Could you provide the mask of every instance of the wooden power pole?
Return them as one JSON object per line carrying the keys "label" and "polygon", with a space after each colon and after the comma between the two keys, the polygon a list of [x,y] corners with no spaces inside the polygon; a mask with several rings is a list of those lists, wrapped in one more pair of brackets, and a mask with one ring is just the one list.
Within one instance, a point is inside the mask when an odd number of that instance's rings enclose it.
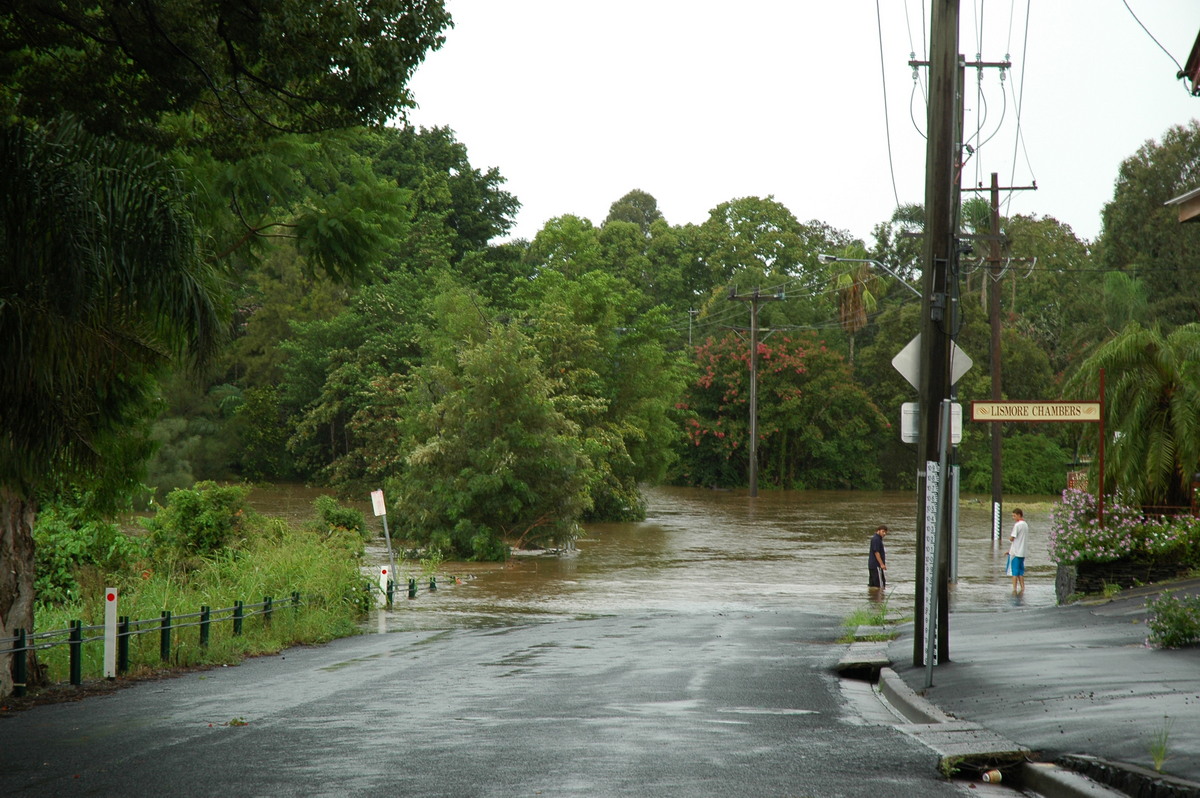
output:
{"label": "wooden power pole", "polygon": [[738,296],[734,287],[730,293],[730,300],[749,302],[751,311],[750,340],[750,378],[748,451],[749,465],[749,496],[753,498],[758,496],[757,415],[757,374],[758,352],[758,311],[760,302],[784,300],[784,294],[762,294],[757,287],[752,294],[745,296]]}
{"label": "wooden power pole", "polygon": [[955,310],[950,280],[957,253],[958,186],[960,181],[960,137],[959,0],[933,0],[931,16],[930,93],[927,130],[924,259],[919,398],[917,549],[916,624],[924,624],[924,634],[914,634],[913,666],[949,661],[948,629],[949,515],[941,505],[948,468],[946,455],[949,447],[949,413],[943,407],[950,399],[950,361]]}

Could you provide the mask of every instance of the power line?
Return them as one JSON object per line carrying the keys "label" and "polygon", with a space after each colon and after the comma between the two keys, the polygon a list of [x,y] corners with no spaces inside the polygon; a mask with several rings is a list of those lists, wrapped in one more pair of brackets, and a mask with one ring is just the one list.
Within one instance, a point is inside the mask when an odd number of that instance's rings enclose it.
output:
{"label": "power line", "polygon": [[[1027,0],[1027,6],[1025,18],[1025,28],[1021,59],[1020,91],[1015,99],[1016,127],[1012,165],[1009,184],[1015,186],[1015,176],[1018,146],[1023,146],[1022,125],[1023,95],[1028,56],[1027,52],[1031,3],[1031,0]],[[1011,190],[1005,199],[1005,213],[1008,214],[1011,202],[1015,195]],[[1028,164],[1028,154],[1026,150],[1026,164],[1030,166],[1031,182],[1037,183],[1032,177],[1033,172],[1032,166]]]}
{"label": "power line", "polygon": [[1175,58],[1159,41],[1141,21],[1131,8],[1126,0],[1122,0],[1123,4],[1133,18],[1147,35],[1171,60],[1175,65],[1178,71],[1182,72],[1183,68]]}
{"label": "power line", "polygon": [[879,0],[876,0],[877,28],[879,44],[881,75],[884,105],[884,111],[885,131],[887,144],[889,168],[896,207],[900,205],[893,160],[892,144],[890,132],[890,121],[888,107],[887,89],[881,17]]}

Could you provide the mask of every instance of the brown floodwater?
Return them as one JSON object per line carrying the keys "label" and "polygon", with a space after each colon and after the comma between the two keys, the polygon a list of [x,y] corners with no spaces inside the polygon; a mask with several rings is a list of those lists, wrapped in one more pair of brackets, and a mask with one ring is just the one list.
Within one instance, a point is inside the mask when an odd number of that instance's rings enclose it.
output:
{"label": "brown floodwater", "polygon": [[[889,606],[897,614],[911,614],[914,596],[916,499],[910,492],[770,491],[751,499],[744,491],[660,487],[647,489],[648,517],[643,522],[590,524],[572,551],[557,555],[515,556],[507,564],[443,563],[438,570],[438,591],[430,592],[419,562],[397,562],[401,587],[413,576],[422,584],[417,599],[407,600],[400,586],[395,608],[373,616],[368,626],[382,630],[443,628],[634,612],[731,612],[778,607],[844,615],[867,604],[866,570],[868,541],[878,523],[888,524]],[[991,540],[990,498],[965,498],[960,504],[957,579],[950,589],[952,611],[991,610],[1018,605],[1003,571],[1012,506],[1024,507],[1031,529],[1026,590],[1018,606],[1048,606],[1054,603],[1054,567],[1048,555],[1051,497],[1005,501],[1004,542],[998,545]],[[311,502],[321,491],[295,486],[257,490],[250,500],[261,512],[300,521],[311,517]],[[368,549],[372,573],[386,559],[381,541]],[[365,498],[359,506],[381,536],[383,527]]]}

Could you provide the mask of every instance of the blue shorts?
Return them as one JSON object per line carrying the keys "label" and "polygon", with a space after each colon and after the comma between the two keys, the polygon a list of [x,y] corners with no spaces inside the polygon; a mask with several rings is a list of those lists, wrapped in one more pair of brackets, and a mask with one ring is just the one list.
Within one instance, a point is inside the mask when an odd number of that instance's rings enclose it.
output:
{"label": "blue shorts", "polygon": [[1025,575],[1025,557],[1011,557],[1011,575],[1016,577]]}

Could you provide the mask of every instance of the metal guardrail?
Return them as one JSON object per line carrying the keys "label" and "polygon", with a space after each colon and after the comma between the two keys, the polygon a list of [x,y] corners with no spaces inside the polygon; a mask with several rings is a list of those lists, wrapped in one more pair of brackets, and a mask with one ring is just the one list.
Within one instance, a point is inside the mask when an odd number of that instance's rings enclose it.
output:
{"label": "metal guardrail", "polygon": [[[172,646],[172,633],[180,628],[199,627],[199,643],[202,648],[209,646],[212,624],[231,620],[233,636],[241,636],[246,617],[262,616],[265,624],[269,624],[275,611],[282,606],[289,606],[296,610],[304,603],[298,592],[293,592],[285,605],[268,596],[262,602],[251,604],[238,600],[231,606],[214,610],[204,604],[198,612],[174,616],[170,610],[162,612],[159,618],[132,620],[127,616],[118,617],[115,637],[117,673],[126,673],[129,668],[129,641],[136,636],[158,632],[160,638],[160,657],[163,662],[170,662]],[[107,640],[105,635],[83,636],[87,633],[106,631],[107,625],[85,625],[77,620],[70,622],[69,627],[29,634],[23,629],[17,629],[14,636],[0,639],[0,654],[24,654],[30,651],[46,650],[62,645],[69,645],[69,683],[78,686],[82,684],[82,648],[84,644]],[[13,695],[19,697],[25,695],[27,687],[27,656],[15,656],[13,662]]]}
{"label": "metal guardrail", "polygon": [[[203,604],[198,612],[176,615],[165,609],[158,618],[131,620],[127,615],[117,618],[115,637],[116,653],[116,672],[121,675],[129,670],[129,641],[136,636],[158,632],[160,638],[160,660],[169,663],[171,656],[173,632],[182,629],[199,627],[199,646],[206,649],[210,643],[212,623],[232,622],[232,636],[242,635],[245,618],[262,616],[265,624],[270,624],[274,611],[288,605],[296,612],[304,603],[299,592],[293,592],[289,598],[280,603],[268,596],[261,602],[249,605],[238,599],[232,606],[215,609]],[[85,625],[77,620],[71,621],[68,628],[44,631],[30,634],[19,627],[13,637],[0,638],[0,655],[46,650],[63,645],[70,646],[69,679],[71,685],[82,685],[82,648],[85,643],[107,642],[107,624]],[[27,656],[16,656],[13,661],[13,696],[25,696],[27,689]],[[367,589],[380,594],[378,598],[389,607],[394,603],[395,583],[389,579],[385,587],[371,582]],[[407,597],[412,600],[418,596],[417,578],[408,578]],[[429,577],[427,591],[437,592],[436,575]],[[85,633],[106,632],[85,638]]]}

